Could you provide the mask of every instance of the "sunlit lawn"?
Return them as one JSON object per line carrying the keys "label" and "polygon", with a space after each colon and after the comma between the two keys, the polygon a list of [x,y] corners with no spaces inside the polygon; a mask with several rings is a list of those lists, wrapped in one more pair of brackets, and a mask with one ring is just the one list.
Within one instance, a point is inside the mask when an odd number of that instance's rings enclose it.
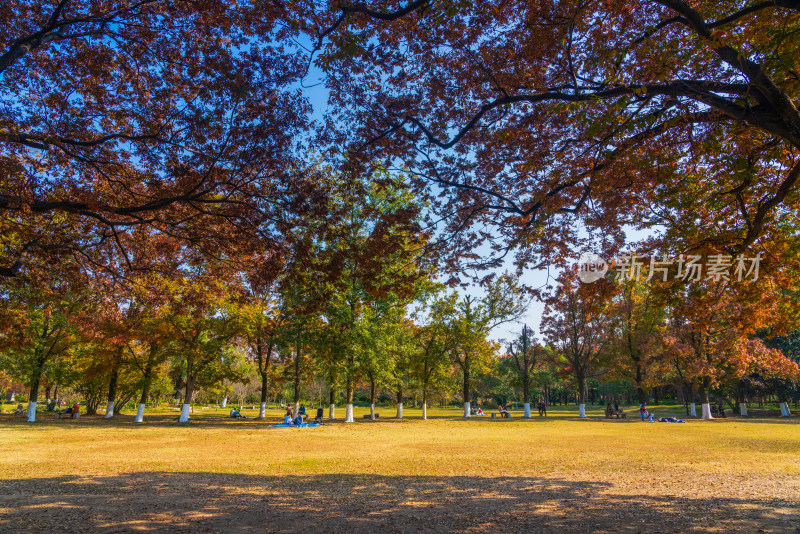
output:
{"label": "sunlit lawn", "polygon": [[[226,419],[227,409],[196,409],[189,424],[178,425],[176,411],[147,415],[145,424],[135,424],[130,413],[106,422],[101,416],[61,421],[43,413],[34,425],[5,417],[0,423],[0,478],[7,491],[0,512],[0,530],[22,520],[50,529],[58,519],[36,511],[69,502],[77,506],[92,499],[113,500],[95,519],[75,515],[75,529],[109,527],[175,529],[198,527],[213,531],[247,527],[252,523],[272,525],[267,530],[300,531],[290,520],[293,502],[301,506],[295,512],[317,519],[334,505],[341,509],[329,524],[345,530],[388,528],[408,532],[428,524],[431,529],[464,531],[529,530],[643,531],[730,530],[792,532],[800,528],[800,418],[692,420],[684,424],[642,423],[631,406],[628,420],[605,420],[600,406],[588,408],[588,419],[578,420],[576,406],[550,408],[547,417],[522,418],[518,410],[510,420],[492,419],[489,415],[463,420],[458,409],[429,409],[429,421],[422,421],[420,409],[405,408],[403,421],[394,419],[394,408],[379,408],[379,421],[363,420],[368,409],[356,408],[357,423],[343,424],[344,408],[336,408],[339,420],[314,429],[270,428],[283,412],[271,408],[266,422],[254,420],[258,410],[244,409],[247,421]],[[681,415],[682,407],[655,407],[656,415]],[[150,514],[156,498],[167,515]],[[230,517],[225,502],[243,510]],[[169,496],[178,493],[180,506]]]}

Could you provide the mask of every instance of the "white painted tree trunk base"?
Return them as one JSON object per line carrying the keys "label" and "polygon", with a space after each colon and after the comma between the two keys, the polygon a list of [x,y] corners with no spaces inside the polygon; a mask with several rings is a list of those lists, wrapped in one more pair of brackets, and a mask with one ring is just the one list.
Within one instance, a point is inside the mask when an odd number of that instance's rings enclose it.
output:
{"label": "white painted tree trunk base", "polygon": [[299,413],[299,402],[295,402],[293,406],[293,417],[297,417]]}
{"label": "white painted tree trunk base", "polygon": [[740,415],[743,416],[748,416],[747,408],[747,404],[743,402],[741,403],[739,403],[740,411]]}
{"label": "white painted tree trunk base", "polygon": [[695,417],[697,417],[696,406],[696,404],[695,403],[691,403],[690,406],[690,416]]}
{"label": "white painted tree trunk base", "polygon": [[530,403],[524,403],[524,417],[526,418],[530,418],[531,416],[531,412]]}
{"label": "white painted tree trunk base", "polygon": [[422,418],[423,420],[427,420],[427,403],[423,403],[422,408]]}
{"label": "white painted tree trunk base", "polygon": [[788,402],[782,402],[784,403],[780,403],[781,409],[781,416],[784,417],[790,417],[791,413],[788,406]]}
{"label": "white painted tree trunk base", "polygon": [[370,416],[371,420],[375,420],[375,405],[373,402],[370,406]]}
{"label": "white painted tree trunk base", "polygon": [[397,409],[396,418],[401,419],[403,418],[403,403],[401,402],[397,404]]}
{"label": "white painted tree trunk base", "polygon": [[187,423],[189,420],[191,405],[189,404],[183,404],[181,410],[179,421],[181,423]]}
{"label": "white painted tree trunk base", "polygon": [[138,406],[137,413],[135,418],[135,422],[138,423],[142,423],[146,405],[144,404],[139,404]]}
{"label": "white painted tree trunk base", "polygon": [[27,422],[35,422],[36,420],[36,413],[37,401],[31,401],[28,403],[27,414]]}
{"label": "white painted tree trunk base", "polygon": [[330,420],[334,420],[335,418],[335,404],[330,404],[329,407],[329,414],[328,419]]}
{"label": "white painted tree trunk base", "polygon": [[702,406],[702,419],[713,419],[713,417],[711,413],[711,408],[709,403],[703,403]]}
{"label": "white painted tree trunk base", "polygon": [[465,402],[464,405],[464,417],[466,418],[470,418],[471,416],[471,409],[470,402]]}
{"label": "white painted tree trunk base", "polygon": [[266,403],[267,402],[261,402],[259,408],[259,414],[258,418],[261,419],[265,419]]}
{"label": "white painted tree trunk base", "polygon": [[346,409],[345,422],[348,423],[353,423],[354,421],[353,408],[353,404],[348,404],[346,405]]}
{"label": "white painted tree trunk base", "polygon": [[579,404],[579,417],[582,418],[586,418],[585,408],[585,404]]}
{"label": "white painted tree trunk base", "polygon": [[226,407],[228,402],[228,398],[226,397],[224,397],[222,401],[221,407],[224,408]]}
{"label": "white painted tree trunk base", "polygon": [[114,415],[114,401],[107,402],[107,406],[106,411],[104,417],[106,419],[112,418]]}

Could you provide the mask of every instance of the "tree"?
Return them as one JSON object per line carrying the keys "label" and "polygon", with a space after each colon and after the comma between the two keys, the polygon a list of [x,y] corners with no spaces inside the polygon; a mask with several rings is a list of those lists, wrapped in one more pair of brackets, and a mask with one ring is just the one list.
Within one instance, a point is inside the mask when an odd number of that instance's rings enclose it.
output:
{"label": "tree", "polygon": [[393,175],[380,169],[369,175],[349,169],[341,174],[331,174],[329,178],[334,186],[328,199],[328,210],[336,222],[314,227],[297,240],[310,246],[298,251],[297,261],[302,267],[290,281],[302,289],[308,311],[320,317],[320,325],[324,330],[325,347],[318,354],[322,368],[326,369],[331,389],[331,414],[334,406],[334,388],[338,383],[344,387],[347,407],[345,421],[353,422],[353,394],[375,354],[375,346],[368,334],[379,332],[372,323],[396,319],[397,315],[415,297],[417,282],[426,275],[420,256],[427,236],[419,226],[420,207],[410,191],[404,175]]}
{"label": "tree", "polygon": [[789,378],[795,375],[797,364],[776,350],[766,347],[761,340],[753,336],[758,329],[771,325],[778,332],[785,332],[797,318],[793,299],[787,299],[784,291],[768,290],[755,283],[739,284],[705,281],[689,285],[681,284],[674,295],[675,300],[670,304],[671,322],[667,335],[668,349],[678,356],[676,362],[682,369],[678,371],[684,379],[697,386],[701,398],[703,419],[711,419],[710,396],[711,389],[727,382],[737,383],[746,376],[754,372]]}
{"label": "tree", "polygon": [[230,300],[231,286],[222,283],[221,272],[213,270],[213,266],[206,264],[195,267],[193,271],[170,281],[166,288],[169,293],[170,299],[167,315],[175,336],[174,355],[177,360],[172,372],[181,373],[175,377],[183,382],[185,390],[180,418],[181,423],[188,423],[193,394],[197,386],[211,385],[220,381],[225,377],[236,376],[235,363],[241,356],[238,350],[229,343],[239,332],[239,325]]}
{"label": "tree", "polygon": [[165,234],[210,256],[235,249],[261,250],[282,236],[284,229],[278,224],[293,205],[303,211],[310,206],[311,175],[292,165],[299,135],[309,127],[308,107],[293,86],[306,69],[301,56],[292,53],[291,39],[299,33],[286,24],[286,7],[279,4],[222,4],[216,1],[140,0],[16,0],[0,8],[0,91],[4,96],[0,114],[0,277],[14,277],[30,266],[47,265],[49,258],[68,256],[83,265],[114,269],[118,261],[139,270],[148,267],[139,254],[138,228]]}
{"label": "tree", "polygon": [[647,284],[632,280],[620,280],[616,293],[612,297],[609,312],[611,319],[609,325],[611,337],[608,349],[620,360],[613,366],[621,378],[631,380],[635,386],[640,404],[648,402],[649,397],[648,392],[649,388],[658,384],[658,367],[663,354],[661,348],[662,332],[666,322],[666,311],[658,296]]}
{"label": "tree", "polygon": [[0,356],[3,368],[13,376],[27,383],[29,387],[29,395],[27,415],[29,423],[35,421],[39,391],[43,376],[47,373],[56,373],[68,371],[69,363],[60,360],[69,356],[71,350],[86,339],[79,325],[86,324],[91,304],[86,292],[77,289],[78,273],[73,272],[74,278],[45,276],[34,279],[21,277],[5,287],[0,296],[2,303],[0,307]]}
{"label": "tree", "polygon": [[508,353],[513,357],[516,368],[522,380],[524,412],[524,417],[528,418],[531,416],[530,409],[530,388],[531,372],[535,368],[538,359],[537,350],[540,348],[535,338],[531,338],[531,333],[526,324],[523,328],[520,338],[515,342],[510,343],[508,347]]}
{"label": "tree", "polygon": [[[410,3],[400,12],[339,7],[339,18],[330,13],[313,29],[327,28],[318,63],[330,77],[331,96],[341,125],[339,138],[364,158],[400,159],[411,168],[437,213],[449,221],[446,237],[453,267],[461,260],[491,266],[510,249],[516,249],[518,263],[546,263],[571,254],[578,239],[577,222],[618,235],[623,223],[670,228],[678,219],[670,209],[675,201],[693,206],[692,217],[703,241],[722,243],[739,252],[774,239],[782,214],[796,210],[800,159],[796,33],[800,8],[795,1],[735,2],[660,0],[619,3],[562,0],[553,2]],[[482,243],[494,245],[491,259],[473,252]]]}
{"label": "tree", "polygon": [[522,292],[518,279],[508,273],[493,279],[488,280],[485,285],[485,294],[481,299],[468,294],[460,299],[454,294],[447,298],[446,309],[442,310],[443,316],[448,318],[448,328],[452,329],[450,336],[451,343],[448,349],[453,364],[459,369],[462,379],[462,391],[464,406],[464,417],[471,417],[471,381],[473,374],[484,370],[492,356],[496,353],[497,346],[486,338],[494,327],[517,318],[524,312],[525,306],[520,300]]}
{"label": "tree", "polygon": [[559,278],[560,284],[547,300],[544,314],[542,318],[541,329],[548,343],[557,349],[556,360],[564,374],[571,376],[576,384],[580,418],[586,417],[585,410],[588,380],[604,372],[603,363],[608,343],[608,318],[605,308],[605,297],[602,291],[609,284],[595,285],[580,285],[573,273],[566,271]]}
{"label": "tree", "polygon": [[427,405],[430,392],[446,382],[450,368],[450,348],[456,343],[453,337],[457,332],[447,323],[450,319],[449,314],[452,309],[452,296],[442,296],[437,292],[426,292],[421,295],[420,309],[416,311],[416,318],[421,321],[424,317],[424,324],[409,324],[408,327],[416,346],[411,356],[411,375],[420,389],[422,396],[423,419],[427,419]]}

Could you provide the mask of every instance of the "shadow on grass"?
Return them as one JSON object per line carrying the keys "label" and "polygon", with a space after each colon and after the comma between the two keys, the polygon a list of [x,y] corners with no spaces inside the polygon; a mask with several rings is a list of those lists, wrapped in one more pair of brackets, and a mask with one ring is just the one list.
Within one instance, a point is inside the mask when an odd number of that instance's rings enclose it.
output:
{"label": "shadow on grass", "polygon": [[525,477],[429,477],[358,475],[262,476],[213,473],[154,472],[103,476],[74,476],[2,481],[3,492],[0,498],[0,532],[273,532],[277,533],[312,532],[686,532],[724,531],[795,532],[799,529],[797,502],[776,500],[765,502],[733,498],[684,498],[617,495],[608,484]]}

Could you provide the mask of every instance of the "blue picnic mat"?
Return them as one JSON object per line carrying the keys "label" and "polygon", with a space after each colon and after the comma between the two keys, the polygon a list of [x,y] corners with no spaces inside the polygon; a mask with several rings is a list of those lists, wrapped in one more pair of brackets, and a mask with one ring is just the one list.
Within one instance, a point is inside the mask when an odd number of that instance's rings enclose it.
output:
{"label": "blue picnic mat", "polygon": [[322,426],[322,425],[314,423],[308,424],[310,423],[305,423],[298,425],[297,424],[293,425],[282,423],[278,424],[273,424],[268,426],[273,427],[286,428],[309,427],[317,427]]}

